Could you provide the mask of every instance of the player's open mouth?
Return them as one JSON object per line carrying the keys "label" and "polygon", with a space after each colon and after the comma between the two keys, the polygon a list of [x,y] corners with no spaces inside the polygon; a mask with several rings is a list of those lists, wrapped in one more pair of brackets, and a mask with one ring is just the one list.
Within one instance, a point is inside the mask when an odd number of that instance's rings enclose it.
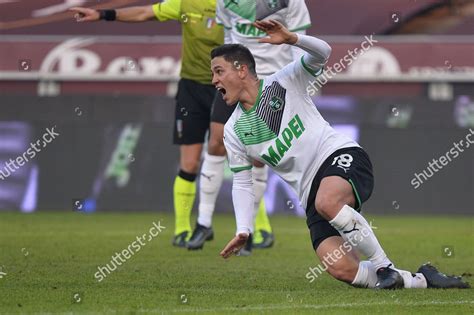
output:
{"label": "player's open mouth", "polygon": [[224,88],[220,87],[216,87],[219,92],[224,96],[226,94],[226,90]]}

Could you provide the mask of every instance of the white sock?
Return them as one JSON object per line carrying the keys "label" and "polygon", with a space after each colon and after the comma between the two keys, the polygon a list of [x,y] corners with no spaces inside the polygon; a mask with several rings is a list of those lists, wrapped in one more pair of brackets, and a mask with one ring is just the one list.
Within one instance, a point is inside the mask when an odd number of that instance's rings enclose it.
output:
{"label": "white sock", "polygon": [[413,277],[412,278],[411,284],[411,288],[427,288],[427,281],[425,277],[422,273],[415,273]]}
{"label": "white sock", "polygon": [[[377,281],[376,269],[373,264],[369,261],[361,261],[359,264],[359,268],[355,278],[351,284],[356,287],[370,288],[374,288]],[[404,288],[427,288],[427,283],[426,279],[423,274],[417,273],[413,275],[411,272],[394,268],[393,269],[399,272],[402,277],[404,281]]]}
{"label": "white sock", "polygon": [[339,212],[334,219],[328,222],[340,233],[341,236],[353,246],[357,247],[360,253],[366,256],[374,266],[376,271],[377,270],[382,267],[386,267],[391,264],[393,265],[383,250],[371,228],[363,216],[361,215],[351,207],[346,204]]}
{"label": "white sock", "polygon": [[426,279],[423,274],[419,273],[417,273],[413,275],[411,272],[394,268],[393,269],[399,272],[402,277],[404,281],[404,288],[427,288],[427,283]]}
{"label": "white sock", "polygon": [[263,167],[255,167],[255,165],[252,169],[252,174],[254,190],[255,198],[255,208],[257,212],[261,200],[262,199],[267,186],[268,172],[268,168],[266,165]]}
{"label": "white sock", "polygon": [[212,224],[212,217],[215,207],[216,200],[221,187],[224,175],[224,169],[226,157],[224,156],[218,156],[210,155],[206,152],[201,169],[200,178],[200,185],[199,194],[200,200],[199,207],[198,224],[202,225],[209,228]]}
{"label": "white sock", "polygon": [[358,271],[352,283],[353,286],[357,287],[370,288],[374,288],[376,283],[377,283],[377,279],[376,270],[373,265],[370,261],[360,261]]}

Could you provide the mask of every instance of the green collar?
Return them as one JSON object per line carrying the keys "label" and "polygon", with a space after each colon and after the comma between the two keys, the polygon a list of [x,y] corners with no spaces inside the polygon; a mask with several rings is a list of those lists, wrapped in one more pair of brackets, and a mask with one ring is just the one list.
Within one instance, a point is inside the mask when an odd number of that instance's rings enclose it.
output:
{"label": "green collar", "polygon": [[244,107],[241,103],[241,102],[238,103],[244,113],[249,114],[255,110],[260,102],[261,97],[263,88],[263,79],[261,79],[260,82],[259,86],[259,90],[256,101],[252,107],[250,108],[252,109],[246,110]]}

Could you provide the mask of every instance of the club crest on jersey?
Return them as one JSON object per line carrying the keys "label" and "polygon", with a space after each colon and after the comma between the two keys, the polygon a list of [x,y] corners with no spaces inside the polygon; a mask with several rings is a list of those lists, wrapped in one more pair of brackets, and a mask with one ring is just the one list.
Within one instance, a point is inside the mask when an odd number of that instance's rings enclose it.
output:
{"label": "club crest on jersey", "polygon": [[269,8],[274,9],[278,6],[278,0],[268,0],[268,4]]}
{"label": "club crest on jersey", "polygon": [[273,96],[269,102],[268,104],[273,111],[278,111],[282,109],[285,102],[284,101],[284,100],[277,96]]}

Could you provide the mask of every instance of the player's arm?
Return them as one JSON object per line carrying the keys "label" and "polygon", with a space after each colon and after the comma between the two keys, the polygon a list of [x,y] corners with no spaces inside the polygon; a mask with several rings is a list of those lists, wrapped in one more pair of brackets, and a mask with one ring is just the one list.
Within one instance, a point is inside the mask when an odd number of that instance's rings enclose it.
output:
{"label": "player's arm", "polygon": [[254,197],[252,175],[252,171],[248,169],[240,171],[234,173],[233,178],[232,198],[236,220],[237,230],[236,235],[226,246],[221,252],[220,255],[224,258],[228,258],[239,251],[245,244],[252,230],[254,206]]}
{"label": "player's arm", "polygon": [[[311,25],[311,18],[308,9],[306,5],[305,0],[290,0],[288,9],[289,13],[285,18],[287,27],[290,32],[294,32],[302,35],[306,35],[306,31]],[[299,60],[304,53],[304,51],[296,46],[293,45],[291,48],[293,60]]]}
{"label": "player's arm", "polygon": [[269,20],[267,21],[258,21],[254,23],[256,27],[266,32],[268,36],[259,40],[262,43],[268,43],[276,45],[285,44],[293,45],[306,51],[306,54],[303,56],[305,65],[315,70],[324,66],[331,53],[331,47],[324,41],[315,37],[291,32],[279,22],[274,20]]}
{"label": "player's arm", "polygon": [[234,173],[233,177],[232,196],[237,228],[235,236],[219,254],[224,258],[228,258],[239,251],[245,244],[252,230],[253,225],[254,199],[253,185],[251,167],[252,169],[252,159],[246,155],[245,149],[230,128],[226,126],[225,131],[224,143],[226,148],[230,168]]}
{"label": "player's arm", "polygon": [[311,95],[312,88],[311,84],[315,81],[315,78],[323,73],[324,67],[331,53],[331,47],[324,41],[315,37],[309,36],[288,31],[288,29],[276,21],[260,21],[255,23],[255,26],[267,33],[268,37],[260,39],[260,42],[269,43],[277,45],[284,44],[289,44],[302,49],[304,54],[294,61],[272,75],[287,89],[291,89],[298,93]]}
{"label": "player's arm", "polygon": [[[291,46],[292,58],[293,60],[297,60],[301,58],[304,55],[305,51],[304,51],[300,48],[295,45],[293,45]],[[300,30],[295,32],[296,33],[299,35],[306,35],[306,31],[304,30]]]}
{"label": "player's arm", "polygon": [[166,0],[166,1],[146,6],[137,6],[118,9],[104,10],[98,10],[81,7],[75,7],[68,10],[76,13],[75,17],[78,22],[88,22],[102,20],[128,22],[142,22],[150,20],[155,20],[157,19],[161,21],[172,20],[180,20],[181,0]]}

